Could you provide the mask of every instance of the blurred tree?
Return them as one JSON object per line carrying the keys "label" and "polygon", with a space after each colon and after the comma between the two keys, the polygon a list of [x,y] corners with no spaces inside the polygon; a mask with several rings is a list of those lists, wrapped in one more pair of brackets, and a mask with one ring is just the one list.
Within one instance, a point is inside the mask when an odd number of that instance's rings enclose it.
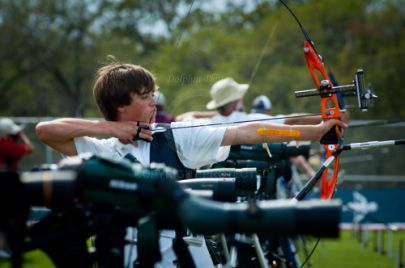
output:
{"label": "blurred tree", "polygon": [[[3,109],[15,114],[48,115],[57,114],[81,116],[88,105],[89,95],[86,89],[90,86],[89,79],[93,72],[94,62],[92,57],[95,50],[94,44],[89,37],[89,33],[96,20],[107,6],[104,1],[26,1],[18,0],[16,1],[2,1],[2,20],[1,29],[3,53],[10,56],[1,61],[0,68],[7,71],[2,74],[12,73],[4,81],[9,81],[15,76],[18,83],[1,83],[2,94],[4,98]],[[18,66],[21,68],[13,69],[9,66]],[[30,96],[29,100],[23,96]]]}
{"label": "blurred tree", "polygon": [[[13,115],[81,116],[85,114],[94,115],[94,108],[89,109],[91,101],[91,86],[95,71],[99,62],[105,60],[107,54],[116,54],[118,58],[131,62],[156,49],[159,39],[150,34],[147,30],[143,31],[146,22],[141,21],[145,18],[164,21],[170,29],[177,18],[176,6],[188,0],[172,1],[164,4],[160,1],[140,1],[135,4],[129,1],[79,0],[56,1],[42,0],[35,1],[21,0],[0,0],[0,33],[1,37],[0,46],[0,107],[2,113]],[[154,10],[159,7],[158,11]]]}
{"label": "blurred tree", "polygon": [[[91,103],[91,86],[95,71],[108,54],[113,54],[120,60],[138,63],[152,70],[157,76],[161,89],[175,104],[167,106],[170,112],[178,113],[196,109],[203,109],[209,98],[209,88],[216,80],[230,75],[241,82],[252,83],[246,98],[246,103],[250,103],[254,96],[263,93],[274,99],[275,110],[282,114],[295,111],[318,112],[318,98],[294,99],[293,90],[313,87],[302,53],[303,36],[292,17],[278,1],[226,1],[222,3],[224,8],[216,10],[217,3],[188,0],[154,1],[130,1],[76,0],[58,1],[0,0],[0,111],[5,114],[14,115],[94,116],[99,114]],[[356,68],[365,68],[366,75],[380,97],[377,101],[375,109],[366,114],[353,114],[364,117],[402,117],[405,112],[400,103],[404,92],[401,78],[403,73],[404,9],[398,0],[378,0],[341,1],[335,0],[315,1],[287,1],[316,43],[317,50],[323,55],[327,65],[341,84],[351,82]]]}
{"label": "blurred tree", "polygon": [[[209,100],[209,89],[214,82],[229,75],[239,82],[252,84],[245,98],[247,111],[253,98],[260,94],[266,94],[272,99],[275,113],[308,112],[319,113],[319,97],[296,99],[292,91],[300,89],[313,88],[313,82],[308,72],[302,50],[303,36],[292,16],[277,0],[224,1],[206,0],[137,0],[67,0],[63,1],[41,0],[0,0],[0,115],[15,116],[101,116],[92,100],[91,93],[95,72],[109,54],[115,55],[118,60],[140,64],[148,68],[156,75],[160,89],[166,96],[168,111],[174,115],[191,110],[205,110],[205,105]],[[379,97],[368,113],[351,111],[353,119],[404,118],[405,112],[402,102],[405,92],[402,78],[405,74],[403,69],[405,30],[405,10],[401,0],[363,0],[351,1],[329,0],[289,0],[288,4],[298,17],[313,40],[318,51],[324,57],[327,68],[332,71],[340,84],[350,83],[357,68],[365,68],[366,78],[372,85]],[[366,134],[353,135],[355,141],[364,140]],[[399,156],[392,161],[402,161]]]}

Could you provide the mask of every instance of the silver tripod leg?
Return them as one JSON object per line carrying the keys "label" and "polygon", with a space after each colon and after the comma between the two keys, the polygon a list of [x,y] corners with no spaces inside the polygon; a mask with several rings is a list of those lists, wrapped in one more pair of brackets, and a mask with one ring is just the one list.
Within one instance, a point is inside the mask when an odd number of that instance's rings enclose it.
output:
{"label": "silver tripod leg", "polygon": [[225,235],[223,233],[221,234],[220,235],[221,244],[222,246],[223,252],[225,259],[225,260],[227,264],[230,263],[231,259],[229,250],[226,239]]}
{"label": "silver tripod leg", "polygon": [[[235,246],[233,245],[231,245],[230,249],[226,246],[226,249],[228,249],[229,255],[229,260],[224,267],[228,268],[232,268],[237,266],[237,250]],[[240,234],[237,233],[233,235],[235,239],[239,239],[240,238]],[[226,245],[226,240],[224,240],[225,244]],[[223,241],[221,237],[221,242]]]}
{"label": "silver tripod leg", "polygon": [[257,234],[253,234],[252,237],[253,242],[260,265],[261,268],[269,268],[268,263],[265,257],[258,237]]}

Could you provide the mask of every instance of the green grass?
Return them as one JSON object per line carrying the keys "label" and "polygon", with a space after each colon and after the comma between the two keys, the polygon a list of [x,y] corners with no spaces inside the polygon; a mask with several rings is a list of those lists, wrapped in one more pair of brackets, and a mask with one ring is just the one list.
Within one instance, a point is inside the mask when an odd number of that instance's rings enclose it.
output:
{"label": "green grass", "polygon": [[[392,253],[392,257],[390,257],[386,254],[382,254],[376,251],[376,232],[368,232],[368,243],[364,246],[361,245],[359,238],[353,235],[351,231],[342,231],[339,239],[321,239],[311,259],[312,268],[391,268],[395,268],[397,262],[396,258],[400,239],[405,240],[405,231],[393,233]],[[311,239],[307,246],[308,250],[311,251],[317,239]],[[300,261],[304,261],[305,257],[300,248]],[[387,237],[385,233],[384,246],[386,252],[387,250]],[[405,252],[403,248],[403,255]],[[311,267],[306,265],[305,267]]]}
{"label": "green grass", "polygon": [[[398,245],[400,240],[405,240],[405,231],[395,232],[393,235],[393,240],[392,249],[393,257],[388,257],[387,254],[383,255],[375,251],[375,233],[369,232],[367,245],[364,248],[359,241],[358,237],[352,235],[351,231],[342,231],[339,239],[321,239],[311,259],[312,266],[307,265],[304,267],[321,268],[395,268]],[[48,256],[39,250],[36,250],[31,252],[24,254],[24,263],[23,267],[32,268],[55,268]],[[0,258],[0,268],[9,268],[11,266],[7,259]],[[317,239],[311,238],[307,243],[308,250],[311,251]],[[301,261],[305,259],[302,248],[300,243],[297,243]],[[387,237],[385,233],[385,248],[387,251]],[[403,254],[405,253],[405,249],[403,249]]]}
{"label": "green grass", "polygon": [[[33,250],[35,251],[28,252],[23,255],[23,266],[21,267],[28,268],[54,268],[55,266],[46,254],[39,250]],[[0,258],[0,268],[10,268],[12,267],[8,259]]]}

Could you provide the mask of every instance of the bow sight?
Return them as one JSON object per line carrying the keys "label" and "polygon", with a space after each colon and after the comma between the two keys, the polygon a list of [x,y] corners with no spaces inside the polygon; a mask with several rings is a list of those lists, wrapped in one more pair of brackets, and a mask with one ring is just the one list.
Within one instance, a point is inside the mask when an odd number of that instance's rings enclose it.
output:
{"label": "bow sight", "polygon": [[332,96],[332,94],[339,94],[343,97],[357,97],[357,106],[363,111],[367,111],[372,102],[377,96],[372,92],[370,88],[365,88],[364,73],[363,69],[358,69],[355,74],[355,77],[351,84],[336,86],[331,87],[330,81],[326,80],[321,81],[319,89],[313,89],[301,90],[295,91],[295,96],[299,98],[302,97],[317,96],[319,95],[323,98]]}

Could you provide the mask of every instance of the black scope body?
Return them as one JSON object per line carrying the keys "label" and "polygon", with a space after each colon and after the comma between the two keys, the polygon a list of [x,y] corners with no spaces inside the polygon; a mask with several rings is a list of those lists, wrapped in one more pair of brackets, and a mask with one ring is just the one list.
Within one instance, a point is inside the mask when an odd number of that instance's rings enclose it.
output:
{"label": "black scope body", "polygon": [[181,219],[187,226],[191,230],[196,233],[206,234],[227,233],[240,233],[265,235],[277,237],[278,236],[284,237],[294,235],[310,235],[320,237],[337,237],[339,234],[339,227],[341,207],[340,201],[335,201],[316,200],[295,202],[291,200],[276,200],[262,201],[252,204],[248,202],[222,205],[224,204],[201,198],[191,196],[183,201],[179,208],[179,215],[183,215]]}
{"label": "black scope body", "polygon": [[[114,159],[102,156],[93,155],[87,159],[76,157],[62,160],[59,170],[54,170],[30,172],[24,172],[21,176],[21,181],[23,182],[25,194],[31,205],[44,206],[51,208],[59,208],[64,206],[74,200],[79,200],[79,202],[88,202],[106,204],[135,208],[148,208],[148,206],[159,204],[163,207],[171,203],[163,202],[164,198],[182,198],[174,192],[170,192],[175,186],[175,190],[180,188],[177,185],[173,186],[167,185],[163,189],[164,184],[160,180],[169,182],[176,181],[176,171],[163,165],[158,164],[154,164],[149,167],[144,167],[140,164],[131,162],[124,159]],[[161,199],[159,203],[155,201]]]}
{"label": "black scope body", "polygon": [[261,144],[247,144],[235,145],[231,146],[231,150],[228,159],[233,160],[243,160],[247,159],[256,160],[275,161],[286,160],[291,157],[302,155],[307,158],[309,157],[310,144],[304,143],[297,144],[277,143],[272,143],[267,145],[271,153],[271,159],[266,149],[265,150]]}
{"label": "black scope body", "polygon": [[[17,183],[10,186],[22,193],[16,196],[14,201],[12,195],[7,195],[7,200],[0,196],[0,201],[7,201],[9,205],[21,203],[20,197],[24,198],[24,203],[61,209],[71,201],[83,203],[94,203],[133,209],[139,208],[149,214],[155,212],[170,211],[164,215],[176,218],[193,232],[203,234],[226,233],[252,233],[272,235],[285,235],[306,234],[324,237],[336,237],[339,232],[339,226],[341,206],[339,201],[306,201],[294,202],[287,200],[282,201],[274,200],[246,203],[226,203],[209,200],[190,195],[176,180],[176,172],[163,166],[157,166],[143,167],[125,160],[120,160],[94,155],[85,159],[75,158],[68,163],[60,164],[60,170],[29,172],[23,173]],[[1,187],[3,192],[10,190]]]}
{"label": "black scope body", "polygon": [[194,194],[197,191],[211,191],[212,193],[211,199],[216,201],[229,202],[234,202],[237,200],[236,179],[234,178],[194,178],[190,179],[178,181],[180,185],[182,185],[185,189],[189,189],[193,191]]}
{"label": "black scope body", "polygon": [[195,178],[235,178],[235,190],[239,193],[251,193],[256,191],[260,186],[260,181],[257,176],[257,169],[253,167],[248,168],[239,168],[241,169],[233,168],[224,168],[202,169],[196,171]]}

